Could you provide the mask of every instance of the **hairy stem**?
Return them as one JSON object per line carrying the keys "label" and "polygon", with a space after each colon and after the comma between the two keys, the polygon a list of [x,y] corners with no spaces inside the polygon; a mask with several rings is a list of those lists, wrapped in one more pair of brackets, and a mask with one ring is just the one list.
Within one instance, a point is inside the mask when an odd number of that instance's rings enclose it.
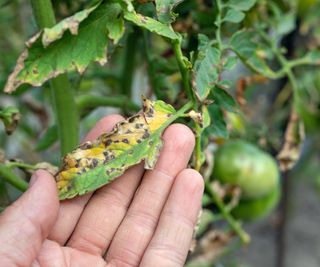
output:
{"label": "hairy stem", "polygon": [[[78,132],[79,126],[79,119],[77,110],[76,105],[74,99],[72,88],[68,79],[67,75],[63,74],[55,78],[50,81],[51,92],[56,120],[58,126],[58,130],[60,142],[60,150],[62,155],[63,155],[69,152],[78,144],[79,140],[79,136]],[[50,0],[31,0],[34,15],[39,28],[42,29],[47,27],[51,27],[56,24],[53,8]]]}
{"label": "hairy stem", "polygon": [[12,185],[16,188],[22,191],[26,191],[28,187],[28,183],[27,182],[23,180],[17,175],[8,167],[3,164],[0,164],[0,178],[4,179],[4,180]]}

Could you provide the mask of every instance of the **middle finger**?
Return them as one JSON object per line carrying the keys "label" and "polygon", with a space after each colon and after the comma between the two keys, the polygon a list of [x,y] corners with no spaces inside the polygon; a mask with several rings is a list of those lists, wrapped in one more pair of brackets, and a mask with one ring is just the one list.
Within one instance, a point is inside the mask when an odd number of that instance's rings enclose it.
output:
{"label": "middle finger", "polygon": [[127,213],[115,235],[106,256],[107,262],[112,263],[116,266],[138,266],[141,258],[154,232],[162,209],[168,196],[175,178],[178,173],[186,167],[194,146],[194,136],[191,130],[186,126],[179,124],[174,124],[166,130],[163,137],[164,141],[164,146],[154,170],[146,172],[139,188],[136,193]]}

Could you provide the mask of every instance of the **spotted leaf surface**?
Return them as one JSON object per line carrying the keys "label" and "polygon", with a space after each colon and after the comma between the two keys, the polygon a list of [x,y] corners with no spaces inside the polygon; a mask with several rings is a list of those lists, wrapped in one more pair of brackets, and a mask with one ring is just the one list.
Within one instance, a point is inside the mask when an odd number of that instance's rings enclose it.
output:
{"label": "spotted leaf surface", "polygon": [[77,195],[81,195],[94,190],[110,182],[122,174],[127,168],[145,160],[145,169],[152,169],[156,162],[162,145],[161,134],[167,126],[179,116],[179,112],[176,112],[172,106],[167,104],[162,101],[151,101],[147,99],[143,99],[143,112],[133,116],[128,119],[118,123],[110,133],[104,133],[95,140],[84,143],[70,153],[65,156],[63,160],[63,166],[56,176],[60,200],[64,199],[71,198]]}

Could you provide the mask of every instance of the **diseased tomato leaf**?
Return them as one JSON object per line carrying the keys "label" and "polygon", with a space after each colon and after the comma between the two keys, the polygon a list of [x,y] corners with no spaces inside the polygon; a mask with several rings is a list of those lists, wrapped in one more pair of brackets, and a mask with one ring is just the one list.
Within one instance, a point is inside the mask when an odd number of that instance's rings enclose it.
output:
{"label": "diseased tomato leaf", "polygon": [[181,115],[182,109],[177,112],[172,106],[161,101],[153,101],[143,98],[143,113],[132,116],[128,119],[118,123],[115,127],[112,132],[103,134],[93,141],[84,143],[70,153],[65,156],[63,160],[63,166],[56,176],[57,183],[59,194],[61,200],[74,197],[97,189],[113,180],[123,174],[126,169],[144,160],[146,169],[152,169],[156,162],[162,145],[161,134],[168,125]]}
{"label": "diseased tomato leaf", "polygon": [[77,71],[82,74],[91,62],[98,62],[102,65],[107,62],[107,51],[109,39],[116,43],[122,36],[124,32],[123,18],[121,14],[122,10],[120,4],[106,1],[103,1],[93,7],[79,12],[63,20],[54,26],[38,33],[26,43],[27,47],[18,59],[15,67],[6,84],[4,91],[7,93],[13,93],[21,84],[30,84],[34,86],[41,86],[44,82],[61,74],[73,71]]}
{"label": "diseased tomato leaf", "polygon": [[155,2],[156,6],[157,16],[158,16],[158,20],[163,23],[168,24],[172,23],[175,19],[177,15],[172,10],[172,9],[184,0],[156,0]]}

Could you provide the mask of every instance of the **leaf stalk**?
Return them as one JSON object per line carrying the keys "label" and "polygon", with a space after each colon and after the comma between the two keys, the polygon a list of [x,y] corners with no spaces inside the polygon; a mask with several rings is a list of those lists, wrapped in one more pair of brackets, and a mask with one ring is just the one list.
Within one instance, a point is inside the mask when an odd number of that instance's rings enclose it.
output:
{"label": "leaf stalk", "polygon": [[5,181],[9,183],[13,186],[21,191],[26,191],[28,187],[28,183],[20,178],[20,177],[13,172],[10,168],[3,164],[0,164],[0,177],[4,179]]}

